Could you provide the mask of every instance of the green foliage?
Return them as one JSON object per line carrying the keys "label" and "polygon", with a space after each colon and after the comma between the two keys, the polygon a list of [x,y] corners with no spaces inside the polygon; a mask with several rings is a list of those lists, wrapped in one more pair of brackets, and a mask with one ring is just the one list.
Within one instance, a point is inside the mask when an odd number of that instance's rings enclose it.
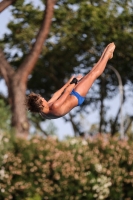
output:
{"label": "green foliage", "polygon": [[25,200],[41,200],[42,198],[38,195],[37,194],[32,198],[28,198]]}
{"label": "green foliage", "polygon": [[[43,16],[43,12],[33,6],[32,3],[25,4],[25,1],[16,1],[15,5],[12,10],[12,12],[13,20],[9,22],[8,27],[11,32],[10,34],[6,34],[3,41],[4,43],[8,43],[10,49],[16,48],[24,55],[28,53],[33,43],[33,39],[34,40],[39,29],[39,24],[40,26]],[[16,57],[16,55],[14,59],[15,61]],[[18,57],[19,59],[19,54]]]}
{"label": "green foliage", "polygon": [[124,200],[133,198],[132,183],[133,185],[133,161],[132,157],[133,153],[133,141],[119,141],[118,138],[98,137],[91,141],[87,141],[75,138],[60,142],[51,138],[44,139],[39,137],[35,137],[28,141],[22,140],[8,140],[8,142],[13,148],[6,148],[2,157],[0,169],[0,187],[1,191],[0,195],[0,199],[7,200],[11,199],[16,200],[42,200],[46,199],[55,200],[69,199],[100,200],[104,199],[109,200],[117,200],[121,198]]}
{"label": "green foliage", "polygon": [[11,112],[9,106],[7,106],[7,105],[3,99],[0,99],[0,130],[2,130],[9,131],[11,128]]}
{"label": "green foliage", "polygon": [[[10,133],[10,134],[6,132],[0,131],[0,171],[2,168],[2,162],[4,158],[7,158],[6,152],[11,151],[12,151],[14,138],[13,136],[14,135]],[[1,181],[1,177],[0,179]]]}

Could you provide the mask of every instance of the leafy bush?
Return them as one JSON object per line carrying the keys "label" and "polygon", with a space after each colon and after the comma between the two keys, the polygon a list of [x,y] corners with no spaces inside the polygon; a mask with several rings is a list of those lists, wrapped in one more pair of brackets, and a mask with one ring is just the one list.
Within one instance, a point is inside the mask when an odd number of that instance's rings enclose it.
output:
{"label": "leafy bush", "polygon": [[[44,139],[39,137],[35,137],[27,141],[20,139],[9,141],[9,147],[4,151],[2,151],[1,159],[0,180],[0,199],[5,200],[13,199],[14,200],[43,200],[47,199],[54,200],[63,200],[61,199],[70,200],[100,200],[104,199],[111,200],[116,200],[120,199],[129,200],[133,199],[133,142],[124,141],[120,141],[116,138],[106,138],[99,137],[92,141],[85,141],[81,139],[74,138],[61,142],[51,138]],[[11,144],[12,148],[9,148]]]}
{"label": "leafy bush", "polygon": [[10,107],[7,105],[6,104],[3,99],[0,99],[0,130],[12,131],[11,130],[11,114]]}

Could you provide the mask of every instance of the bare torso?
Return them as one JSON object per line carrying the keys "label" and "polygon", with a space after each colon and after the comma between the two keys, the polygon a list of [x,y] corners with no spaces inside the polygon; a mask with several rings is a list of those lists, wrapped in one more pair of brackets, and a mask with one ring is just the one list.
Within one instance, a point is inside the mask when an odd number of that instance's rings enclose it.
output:
{"label": "bare torso", "polygon": [[62,105],[58,107],[57,105],[57,107],[50,103],[50,105],[48,102],[49,106],[49,112],[47,113],[40,113],[41,116],[47,119],[56,119],[61,117],[65,115],[75,107],[77,106],[78,102],[77,98],[75,96],[69,95]]}

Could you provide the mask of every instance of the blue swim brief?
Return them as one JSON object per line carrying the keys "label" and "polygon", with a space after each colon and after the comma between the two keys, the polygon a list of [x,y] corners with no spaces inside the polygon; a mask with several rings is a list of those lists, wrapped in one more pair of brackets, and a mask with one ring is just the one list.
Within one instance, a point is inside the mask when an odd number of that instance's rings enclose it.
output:
{"label": "blue swim brief", "polygon": [[84,102],[85,98],[81,96],[81,95],[74,90],[71,90],[73,91],[69,94],[74,96],[77,97],[78,101],[78,105],[76,106],[79,106]]}

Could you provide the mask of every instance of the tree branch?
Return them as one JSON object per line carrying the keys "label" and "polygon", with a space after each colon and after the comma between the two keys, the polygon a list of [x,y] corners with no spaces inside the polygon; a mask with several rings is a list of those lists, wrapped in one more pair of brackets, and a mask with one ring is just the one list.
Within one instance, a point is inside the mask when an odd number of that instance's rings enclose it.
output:
{"label": "tree branch", "polygon": [[5,58],[4,54],[0,48],[0,73],[5,80],[5,81],[8,87],[10,83],[10,81],[14,73],[14,71],[12,67],[10,65]]}
{"label": "tree branch", "polygon": [[125,129],[124,134],[127,134],[128,129],[130,128],[133,121],[133,116],[130,116],[130,121]]}
{"label": "tree branch", "polygon": [[104,124],[105,119],[104,118],[104,114],[105,116],[104,112],[105,106],[104,105],[105,93],[104,89],[105,91],[105,86],[104,88],[105,84],[105,77],[101,76],[101,81],[100,96],[100,104],[101,102],[100,107],[100,116],[99,131],[100,134],[103,132],[102,127]]}
{"label": "tree branch", "polygon": [[120,107],[119,110],[118,110],[112,125],[111,128],[111,135],[114,136],[116,132],[116,126],[120,112]]}
{"label": "tree branch", "polygon": [[36,38],[36,41],[33,46],[30,52],[27,56],[24,61],[20,66],[17,73],[21,78],[22,81],[25,82],[27,81],[28,76],[32,71],[36,63],[40,53],[42,49],[42,47],[47,37],[49,32],[52,19],[54,10],[54,6],[56,1],[54,0],[47,0],[46,3],[46,7],[44,16],[43,20],[42,25]]}
{"label": "tree branch", "polygon": [[4,1],[0,2],[0,13],[4,10],[9,6],[16,2],[16,0],[2,0]]}
{"label": "tree branch", "polygon": [[[118,126],[116,126],[118,121],[119,113],[120,115],[120,109],[122,108],[119,108],[114,120],[111,128],[111,135],[114,136],[117,130],[117,128],[116,127]],[[123,105],[125,101],[125,97],[123,100]]]}

